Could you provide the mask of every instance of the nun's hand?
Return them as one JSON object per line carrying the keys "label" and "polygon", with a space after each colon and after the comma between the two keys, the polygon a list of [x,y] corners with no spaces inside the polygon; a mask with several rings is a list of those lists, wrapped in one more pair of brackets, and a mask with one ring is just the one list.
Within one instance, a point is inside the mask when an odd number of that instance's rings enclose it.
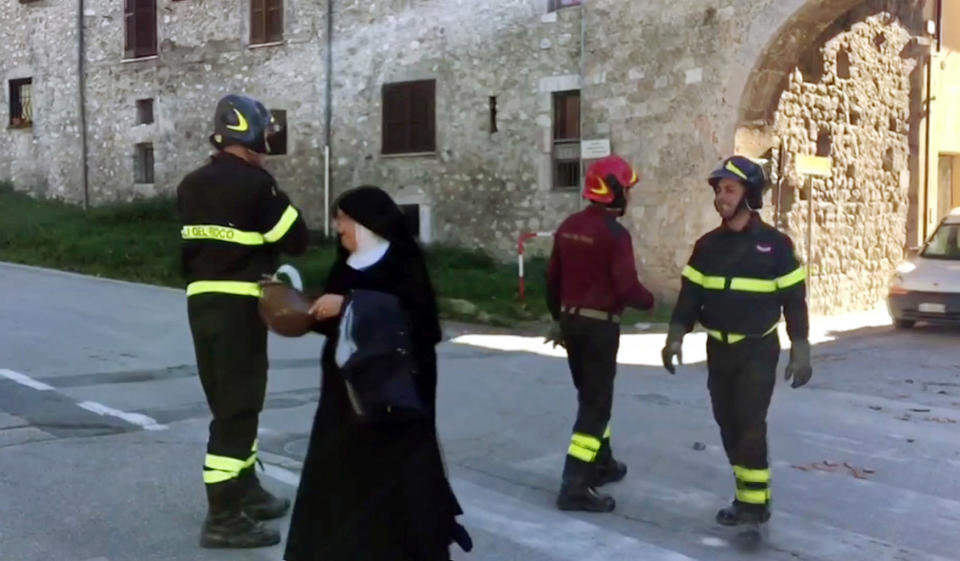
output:
{"label": "nun's hand", "polygon": [[344,299],[343,295],[331,294],[325,294],[315,300],[310,309],[309,312],[314,318],[320,321],[338,316],[340,314]]}

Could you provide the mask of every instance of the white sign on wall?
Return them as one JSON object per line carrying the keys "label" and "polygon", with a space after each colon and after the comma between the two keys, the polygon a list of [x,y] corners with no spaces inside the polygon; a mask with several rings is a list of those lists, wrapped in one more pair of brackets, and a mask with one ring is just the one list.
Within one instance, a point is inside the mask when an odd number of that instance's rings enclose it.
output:
{"label": "white sign on wall", "polygon": [[595,139],[593,140],[583,140],[581,143],[581,159],[585,160],[602,158],[611,155],[610,140],[608,139]]}

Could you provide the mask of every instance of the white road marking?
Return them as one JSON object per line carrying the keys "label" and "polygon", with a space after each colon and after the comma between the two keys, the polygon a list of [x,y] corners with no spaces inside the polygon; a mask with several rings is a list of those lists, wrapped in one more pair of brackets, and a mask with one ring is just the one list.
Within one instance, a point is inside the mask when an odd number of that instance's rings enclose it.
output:
{"label": "white road marking", "polygon": [[299,485],[300,478],[299,474],[281,467],[264,462],[263,465],[265,475],[283,483],[296,487]]}
{"label": "white road marking", "polygon": [[159,423],[150,417],[139,413],[130,413],[111,408],[96,402],[88,401],[76,404],[82,408],[102,416],[104,415],[119,418],[129,423],[140,426],[145,430],[157,431],[160,430],[166,430],[168,427]]}
{"label": "white road marking", "polygon": [[0,375],[22,385],[27,386],[40,391],[49,391],[55,389],[51,386],[33,379],[21,373],[6,369],[0,369]]}

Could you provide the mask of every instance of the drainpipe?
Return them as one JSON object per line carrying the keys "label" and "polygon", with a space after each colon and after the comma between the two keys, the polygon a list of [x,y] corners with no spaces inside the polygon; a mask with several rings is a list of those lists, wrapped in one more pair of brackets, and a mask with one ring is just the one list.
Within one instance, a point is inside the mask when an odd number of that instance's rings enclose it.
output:
{"label": "drainpipe", "polygon": [[82,170],[83,199],[82,207],[85,211],[89,206],[89,179],[86,113],[85,100],[85,27],[84,20],[85,0],[78,0],[78,68],[78,93]]}
{"label": "drainpipe", "polygon": [[[932,103],[933,99],[932,86],[933,50],[931,49],[927,56],[926,89],[926,110],[924,179],[924,190],[923,223],[921,244],[927,241],[928,233],[928,227],[930,220],[930,210],[929,206],[930,192],[930,177],[931,145],[932,111]],[[941,47],[942,0],[936,0],[936,46],[938,53]]]}
{"label": "drainpipe", "polygon": [[325,92],[324,171],[324,237],[330,237],[330,216],[331,212],[330,205],[331,143],[332,135],[332,72],[333,57],[332,53],[333,41],[333,0],[327,0],[326,27],[326,83]]}
{"label": "drainpipe", "polygon": [[580,89],[580,107],[578,113],[579,122],[578,127],[579,131],[581,156],[579,156],[580,164],[579,168],[581,173],[577,196],[578,204],[578,209],[582,210],[585,203],[584,198],[578,194],[582,188],[585,176],[585,171],[582,156],[582,142],[584,141],[583,116],[583,111],[585,99],[585,72],[584,68],[585,48],[585,6],[587,2],[583,1],[579,5],[580,15],[580,44],[579,63]]}

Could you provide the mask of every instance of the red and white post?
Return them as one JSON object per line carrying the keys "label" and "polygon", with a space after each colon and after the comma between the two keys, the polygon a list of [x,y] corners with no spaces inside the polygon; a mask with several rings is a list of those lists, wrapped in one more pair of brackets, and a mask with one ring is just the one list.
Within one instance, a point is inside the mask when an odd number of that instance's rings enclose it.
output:
{"label": "red and white post", "polygon": [[518,239],[518,297],[522,302],[525,298],[525,280],[524,265],[525,243],[530,240],[540,237],[551,237],[553,232],[529,232],[527,233],[521,233]]}

